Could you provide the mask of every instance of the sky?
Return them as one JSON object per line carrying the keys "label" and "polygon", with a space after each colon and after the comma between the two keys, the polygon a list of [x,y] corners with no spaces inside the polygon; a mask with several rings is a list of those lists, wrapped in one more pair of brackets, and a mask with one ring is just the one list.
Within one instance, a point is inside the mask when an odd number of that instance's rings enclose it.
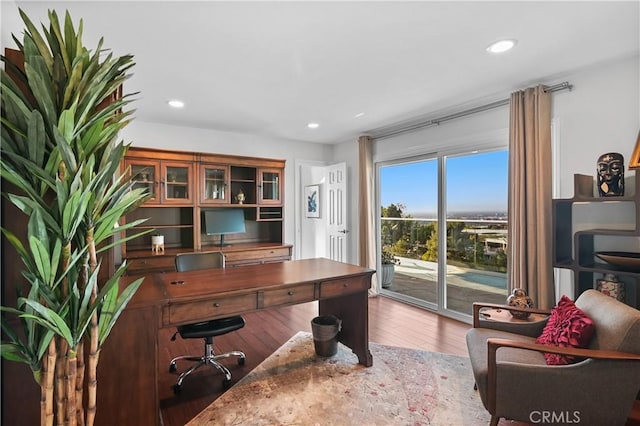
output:
{"label": "sky", "polygon": [[[447,208],[449,213],[480,212],[506,212],[507,204],[508,150],[503,150],[458,156],[446,157],[446,186]],[[382,167],[380,171],[381,205],[386,206],[400,203],[406,206],[404,212],[418,218],[418,213],[430,213],[435,215],[437,208],[437,159]]]}

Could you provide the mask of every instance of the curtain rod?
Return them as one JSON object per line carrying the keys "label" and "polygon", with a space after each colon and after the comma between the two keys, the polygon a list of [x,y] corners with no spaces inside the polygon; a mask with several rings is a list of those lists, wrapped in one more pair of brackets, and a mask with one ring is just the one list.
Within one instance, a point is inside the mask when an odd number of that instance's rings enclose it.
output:
{"label": "curtain rod", "polygon": [[[373,139],[382,139],[413,131],[419,129],[438,125],[444,122],[504,106],[509,104],[510,98],[501,100],[490,103],[451,114],[435,119],[410,124],[403,127],[395,128],[388,128],[385,132],[384,128],[380,133],[374,131],[370,132]],[[573,86],[569,82],[565,81],[551,86],[544,86],[544,92],[554,92],[564,90],[571,90]]]}

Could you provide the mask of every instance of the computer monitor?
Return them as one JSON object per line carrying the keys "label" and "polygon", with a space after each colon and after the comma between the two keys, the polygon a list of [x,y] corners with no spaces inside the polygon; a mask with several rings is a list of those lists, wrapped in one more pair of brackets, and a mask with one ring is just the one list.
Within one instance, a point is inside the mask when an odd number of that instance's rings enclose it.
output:
{"label": "computer monitor", "polygon": [[244,216],[244,212],[242,209],[232,208],[221,208],[217,209],[207,210],[204,212],[205,222],[205,233],[208,235],[220,235],[220,241],[219,246],[222,247],[232,245],[225,243],[224,238],[226,234],[241,233],[247,232],[246,231]]}

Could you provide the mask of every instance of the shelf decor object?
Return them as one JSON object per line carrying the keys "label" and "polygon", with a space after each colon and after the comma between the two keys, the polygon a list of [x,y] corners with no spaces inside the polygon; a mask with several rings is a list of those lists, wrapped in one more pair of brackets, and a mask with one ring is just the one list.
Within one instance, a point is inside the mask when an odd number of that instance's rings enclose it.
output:
{"label": "shelf decor object", "polygon": [[624,196],[624,159],[623,154],[612,152],[601,155],[598,159],[597,166],[598,189],[600,197]]}
{"label": "shelf decor object", "polygon": [[615,299],[624,303],[625,299],[625,290],[624,283],[619,281],[616,275],[610,273],[606,273],[603,278],[598,280],[596,289],[602,293],[607,295]]}
{"label": "shelf decor object", "polygon": [[244,204],[246,197],[243,191],[241,189],[236,196],[237,197],[235,197],[238,204]]}
{"label": "shelf decor object", "polygon": [[152,243],[152,252],[155,254],[164,254],[164,236],[162,235],[154,235],[151,237]]}
{"label": "shelf decor object", "polygon": [[609,251],[603,251],[599,252],[595,252],[594,255],[604,261],[625,271],[632,272],[640,272],[640,253],[631,252]]}
{"label": "shelf decor object", "polygon": [[[508,306],[520,308],[534,308],[534,304],[532,298],[526,294],[525,290],[521,288],[516,288],[512,290],[512,294],[508,296],[506,301]],[[509,311],[513,317],[517,319],[526,319],[530,316],[530,312],[515,311]]]}

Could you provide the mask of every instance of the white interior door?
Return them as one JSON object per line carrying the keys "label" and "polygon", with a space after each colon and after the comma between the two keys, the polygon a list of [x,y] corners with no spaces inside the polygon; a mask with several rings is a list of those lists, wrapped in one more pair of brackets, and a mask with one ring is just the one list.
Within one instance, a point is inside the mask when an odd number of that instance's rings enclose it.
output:
{"label": "white interior door", "polygon": [[347,228],[347,183],[346,164],[345,162],[327,166],[327,198],[328,202],[327,215],[327,231],[328,239],[327,243],[328,255],[330,259],[342,262],[347,262],[346,256],[349,231]]}

